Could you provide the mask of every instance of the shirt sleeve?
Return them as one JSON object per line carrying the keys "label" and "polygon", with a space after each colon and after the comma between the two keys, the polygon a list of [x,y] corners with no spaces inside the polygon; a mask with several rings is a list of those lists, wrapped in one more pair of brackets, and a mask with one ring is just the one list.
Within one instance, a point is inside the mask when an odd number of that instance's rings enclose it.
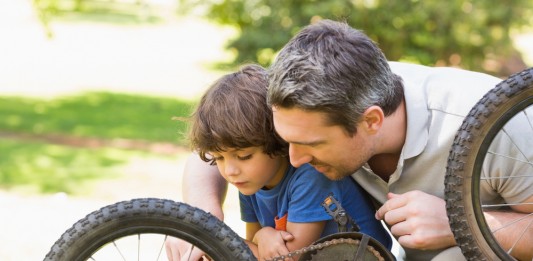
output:
{"label": "shirt sleeve", "polygon": [[332,181],[328,179],[322,174],[318,172],[310,165],[304,165],[296,170],[296,172],[288,187],[289,195],[288,221],[298,223],[324,221],[330,220],[332,219],[321,204],[331,193],[338,199],[340,199],[341,185],[338,181]]}

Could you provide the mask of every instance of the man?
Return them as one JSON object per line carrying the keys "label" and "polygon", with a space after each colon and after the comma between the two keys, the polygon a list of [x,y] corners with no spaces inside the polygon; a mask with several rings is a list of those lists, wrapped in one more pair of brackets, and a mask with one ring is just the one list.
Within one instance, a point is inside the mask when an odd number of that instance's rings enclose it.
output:
{"label": "man", "polygon": [[[289,154],[292,165],[296,167],[308,162],[330,179],[339,179],[350,174],[380,205],[375,218],[384,220],[406,252],[405,260],[460,260],[464,258],[456,244],[447,219],[444,199],[444,179],[447,156],[455,134],[469,110],[487,91],[499,83],[500,79],[482,74],[449,68],[432,68],[401,63],[389,63],[374,42],[361,32],[341,23],[325,20],[304,28],[281,50],[275,62],[270,69],[270,83],[267,101],[272,105],[275,128],[279,135],[289,143]],[[221,217],[220,204],[223,198],[224,186],[206,166],[197,164],[197,160],[193,157],[184,177],[184,199]],[[515,246],[512,254],[531,260],[531,244],[533,236],[530,228],[522,245]],[[533,202],[531,189],[513,197],[521,198],[521,202]],[[496,213],[487,213],[490,220],[501,221],[505,218]],[[201,182],[203,191],[196,185]],[[207,200],[205,194],[213,198]]]}

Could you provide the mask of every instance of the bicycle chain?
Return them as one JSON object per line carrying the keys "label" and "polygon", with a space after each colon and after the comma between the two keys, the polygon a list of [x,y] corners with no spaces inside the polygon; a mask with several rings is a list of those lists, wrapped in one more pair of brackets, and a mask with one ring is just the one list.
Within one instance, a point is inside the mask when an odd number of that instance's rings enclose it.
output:
{"label": "bicycle chain", "polygon": [[[325,248],[334,245],[346,243],[348,244],[359,245],[360,241],[355,239],[347,238],[342,238],[338,239],[334,239],[330,240],[324,242],[311,245],[291,252],[286,255],[281,255],[265,261],[283,261],[287,258],[292,258],[292,257],[304,254],[308,252],[324,249]],[[371,252],[379,261],[383,261],[385,260],[378,251],[371,246],[366,246],[367,250]]]}

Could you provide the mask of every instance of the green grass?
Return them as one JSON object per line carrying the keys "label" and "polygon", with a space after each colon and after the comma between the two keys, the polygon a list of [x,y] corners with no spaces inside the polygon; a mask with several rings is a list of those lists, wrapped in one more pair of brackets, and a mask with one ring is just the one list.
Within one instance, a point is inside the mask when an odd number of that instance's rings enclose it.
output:
{"label": "green grass", "polygon": [[0,158],[0,187],[4,189],[12,189],[32,193],[44,193],[65,192],[71,194],[82,194],[88,190],[92,181],[104,178],[117,178],[121,176],[120,167],[128,162],[128,158],[135,155],[142,154],[142,152],[128,151],[109,148],[96,149],[78,148],[40,143],[29,143],[17,141],[0,139],[0,150],[3,154]]}
{"label": "green grass", "polygon": [[60,134],[83,137],[94,137],[110,139],[120,138],[184,144],[184,138],[187,122],[172,120],[173,117],[187,117],[194,107],[193,102],[174,99],[102,92],[92,92],[75,96],[58,98],[53,100],[44,100],[21,97],[0,97],[0,126],[0,131],[5,131],[32,134]]}
{"label": "green grass", "polygon": [[[79,95],[48,100],[20,97],[0,97],[0,132],[19,133],[32,136],[63,135],[71,137],[113,139],[117,138],[158,142],[168,142],[183,146],[186,129],[186,122],[172,120],[173,117],[187,117],[194,106],[193,102],[174,99],[102,92],[92,92]],[[121,167],[127,164],[132,157],[165,157],[142,151],[123,150],[115,148],[101,148],[95,149],[74,147],[16,139],[4,139],[0,138],[0,188],[42,193],[65,192],[72,194],[82,194],[89,189],[91,182],[104,178],[117,178],[123,175]]]}

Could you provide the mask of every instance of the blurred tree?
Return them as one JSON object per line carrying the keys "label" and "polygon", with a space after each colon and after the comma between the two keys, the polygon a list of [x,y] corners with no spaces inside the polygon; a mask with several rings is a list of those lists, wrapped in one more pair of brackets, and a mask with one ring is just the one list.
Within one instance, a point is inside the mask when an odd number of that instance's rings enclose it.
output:
{"label": "blurred tree", "polygon": [[157,15],[151,8],[148,0],[31,0],[34,9],[43,26],[48,37],[53,37],[53,33],[50,27],[51,21],[59,17],[68,17],[81,20],[89,20],[107,23],[122,24],[137,24],[154,23],[159,22],[162,18]]}
{"label": "blurred tree", "polygon": [[302,27],[320,19],[342,20],[363,31],[379,44],[389,60],[401,60],[428,65],[445,66],[455,66],[478,71],[483,71],[497,75],[507,75],[525,67],[520,54],[513,46],[511,38],[511,31],[533,23],[533,0],[451,0],[447,1],[427,0],[382,1],[378,0],[335,0],[331,1],[309,0],[180,0],[182,9],[201,6],[207,11],[207,17],[219,23],[233,25],[240,29],[240,35],[228,44],[228,48],[236,50],[235,64],[254,61],[264,65],[269,65],[278,50]]}

